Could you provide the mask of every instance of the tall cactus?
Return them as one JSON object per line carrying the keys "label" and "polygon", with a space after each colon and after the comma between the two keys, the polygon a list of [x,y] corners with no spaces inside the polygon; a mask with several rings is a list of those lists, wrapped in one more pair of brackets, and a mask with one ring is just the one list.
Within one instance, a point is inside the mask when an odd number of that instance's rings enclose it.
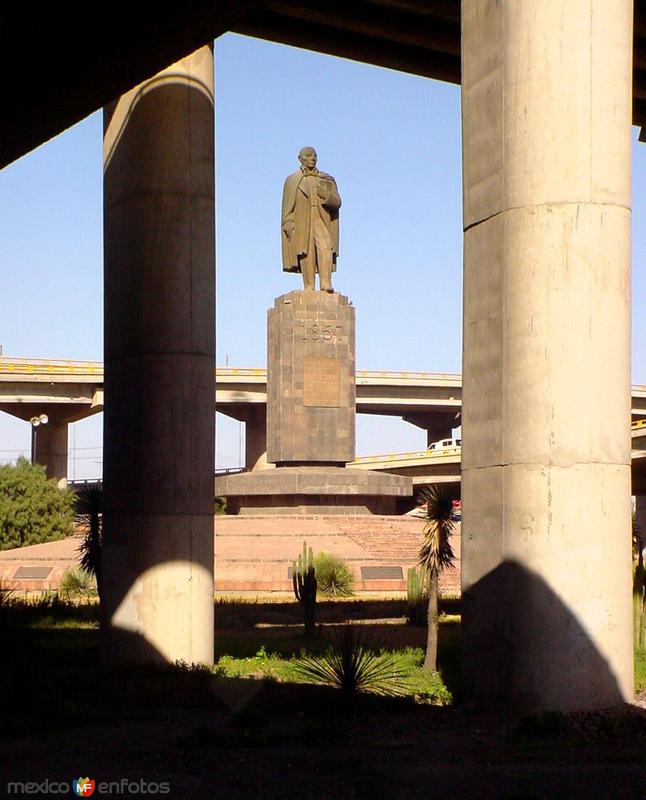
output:
{"label": "tall cactus", "polygon": [[315,631],[317,584],[312,547],[308,548],[304,540],[302,553],[292,564],[292,581],[294,593],[297,600],[303,605],[305,634],[312,635]]}
{"label": "tall cactus", "polygon": [[424,570],[421,568],[412,567],[408,569],[407,578],[407,601],[408,609],[407,616],[410,623],[422,627],[426,625],[427,607],[428,599],[426,595],[424,583]]}
{"label": "tall cactus", "polygon": [[632,532],[634,553],[637,557],[637,562],[633,568],[633,609],[634,631],[634,641],[636,649],[642,651],[646,650],[646,570],[644,564],[644,540],[634,517],[633,518]]}
{"label": "tall cactus", "polygon": [[636,566],[634,568],[633,591],[633,605],[634,637],[635,647],[641,651],[646,650],[646,571],[644,566],[643,551],[643,541],[639,535],[634,533],[638,558]]}

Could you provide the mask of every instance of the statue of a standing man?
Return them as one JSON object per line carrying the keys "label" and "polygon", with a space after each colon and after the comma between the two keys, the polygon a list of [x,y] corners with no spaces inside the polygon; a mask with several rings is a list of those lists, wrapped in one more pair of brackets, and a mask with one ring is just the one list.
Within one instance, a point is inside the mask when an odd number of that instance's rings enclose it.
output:
{"label": "statue of a standing man", "polygon": [[283,270],[289,272],[301,272],[305,289],[315,290],[315,276],[318,271],[321,291],[332,293],[331,274],[335,271],[339,247],[339,231],[338,212],[341,202],[334,177],[316,169],[317,155],[313,147],[303,147],[299,153],[300,169],[286,178],[283,191],[281,228],[282,244]]}

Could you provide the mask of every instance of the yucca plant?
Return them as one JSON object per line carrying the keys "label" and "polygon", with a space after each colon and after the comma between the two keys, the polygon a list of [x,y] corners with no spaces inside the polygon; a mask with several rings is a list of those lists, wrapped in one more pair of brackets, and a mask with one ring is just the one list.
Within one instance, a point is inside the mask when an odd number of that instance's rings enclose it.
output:
{"label": "yucca plant", "polygon": [[97,590],[100,598],[102,585],[102,528],[103,494],[102,487],[95,485],[83,485],[76,490],[75,509],[77,522],[83,533],[83,538],[78,550],[81,569],[95,577]]}
{"label": "yucca plant", "polygon": [[319,592],[324,595],[334,597],[344,597],[353,595],[354,581],[354,575],[350,567],[345,560],[338,556],[325,552],[319,552],[314,559],[314,564]]}
{"label": "yucca plant", "polygon": [[393,656],[382,652],[382,642],[364,625],[346,624],[333,635],[331,646],[321,655],[304,657],[295,664],[295,671],[307,680],[339,688],[347,698],[356,698],[359,693],[369,693],[392,696],[406,694],[405,680],[407,673],[398,667]]}
{"label": "yucca plant", "polygon": [[426,504],[426,521],[424,529],[424,541],[419,556],[419,563],[426,573],[428,601],[428,630],[424,669],[436,672],[439,625],[438,602],[438,592],[439,576],[442,570],[453,566],[455,556],[449,539],[454,531],[454,524],[452,520],[453,508],[452,499],[441,486],[434,484],[422,489],[419,496],[420,501]]}

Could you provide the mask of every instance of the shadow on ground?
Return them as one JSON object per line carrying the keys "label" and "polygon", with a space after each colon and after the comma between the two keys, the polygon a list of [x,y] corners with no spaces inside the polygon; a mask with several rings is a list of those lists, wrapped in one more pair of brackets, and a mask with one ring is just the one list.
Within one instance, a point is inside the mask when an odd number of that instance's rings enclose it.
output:
{"label": "shadow on ground", "polygon": [[[258,679],[222,678],[204,670],[166,666],[106,669],[99,664],[97,628],[44,627],[9,626],[0,631],[0,694],[2,766],[0,770],[0,796],[9,780],[68,780],[83,773],[98,781],[121,780],[169,781],[171,797],[245,800],[288,797],[293,800],[386,798],[408,800],[430,791],[443,798],[494,798],[505,800],[545,798],[630,798],[643,796],[646,744],[646,719],[637,713],[550,715],[519,720],[470,715],[453,708],[416,705],[410,698],[369,698],[349,706],[335,689]],[[218,641],[234,643],[255,653],[260,642],[269,650],[282,641],[288,651],[304,641],[288,622],[275,628],[218,628]],[[444,628],[441,653],[459,654],[457,624]],[[391,635],[396,627],[424,642],[425,630],[377,623]]]}

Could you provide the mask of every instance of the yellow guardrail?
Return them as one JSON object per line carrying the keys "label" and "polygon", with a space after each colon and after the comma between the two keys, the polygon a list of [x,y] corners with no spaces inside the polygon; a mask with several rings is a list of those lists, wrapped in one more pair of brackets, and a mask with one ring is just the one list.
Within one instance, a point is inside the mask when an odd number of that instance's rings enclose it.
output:
{"label": "yellow guardrail", "polygon": [[[95,374],[99,375],[103,373],[103,364],[99,362],[72,362],[61,360],[45,360],[13,358],[9,359],[0,357],[0,372],[23,374]],[[399,371],[387,371],[359,370],[356,374],[358,379],[368,379],[383,378],[419,380],[429,379],[460,380],[460,375],[454,374]],[[223,376],[251,375],[265,378],[267,372],[266,368],[247,368],[217,367],[216,372]]]}
{"label": "yellow guardrail", "polygon": [[10,361],[6,360],[0,358],[0,372],[15,374],[40,375],[71,375],[78,374],[103,376],[103,364],[100,362],[92,362],[71,364],[63,361],[51,361],[43,362],[14,360]]}
{"label": "yellow guardrail", "polygon": [[641,420],[636,420],[632,422],[631,423],[631,429],[634,429],[633,430],[642,428],[646,427],[646,419],[639,419]]}
{"label": "yellow guardrail", "polygon": [[381,461],[392,462],[418,459],[422,460],[426,460],[430,458],[437,458],[450,455],[456,455],[461,454],[461,448],[446,448],[446,449],[430,451],[414,451],[406,453],[396,454],[387,454],[359,457],[352,463],[372,463]]}

